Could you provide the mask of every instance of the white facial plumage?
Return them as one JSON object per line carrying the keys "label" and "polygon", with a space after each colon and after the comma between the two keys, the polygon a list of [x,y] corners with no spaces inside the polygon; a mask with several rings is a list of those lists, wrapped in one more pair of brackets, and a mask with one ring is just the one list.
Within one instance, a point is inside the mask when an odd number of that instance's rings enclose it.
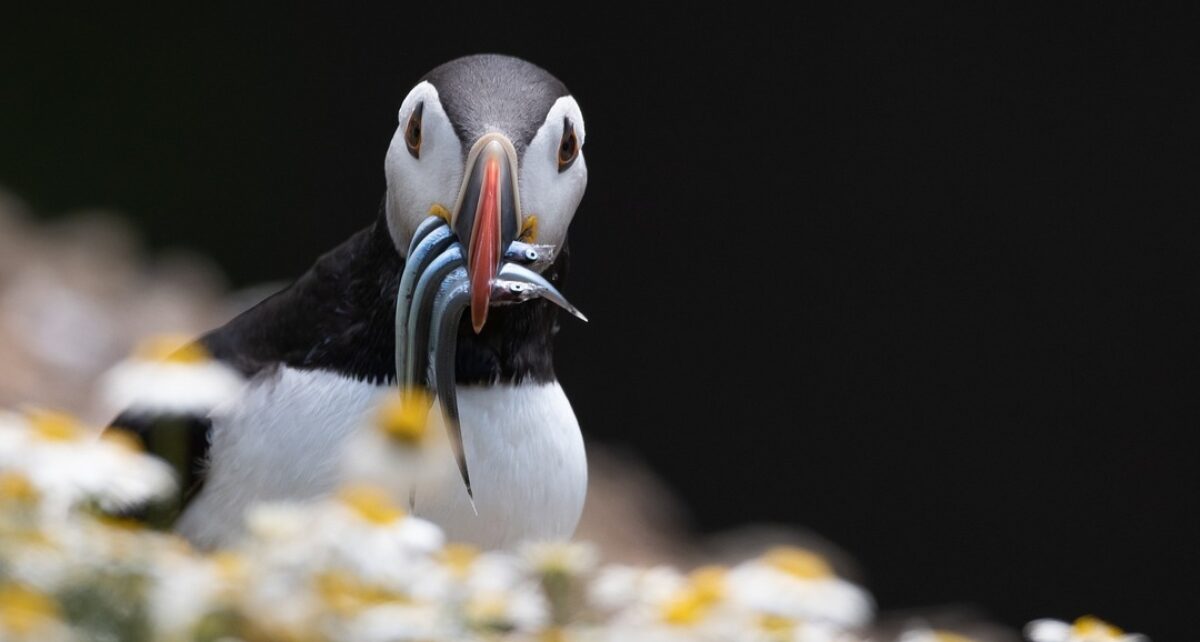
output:
{"label": "white facial plumage", "polygon": [[[519,182],[523,214],[538,216],[539,243],[560,246],[566,236],[568,227],[583,196],[587,182],[587,170],[583,152],[585,129],[582,114],[576,101],[569,95],[558,99],[548,112],[545,120],[525,151],[520,167]],[[558,160],[559,148],[567,124],[574,128],[579,148],[578,155],[570,166],[560,172]]]}
{"label": "white facial plumage", "polygon": [[[401,254],[405,254],[414,230],[428,216],[433,205],[452,206],[464,176],[464,157],[461,143],[440,101],[436,88],[428,82],[422,82],[412,89],[401,105],[398,117],[399,124],[390,144],[385,161],[385,169],[387,184],[387,221],[393,240]],[[415,157],[409,150],[405,138],[410,119],[419,105],[423,105],[421,116],[421,139],[419,155]]]}
{"label": "white facial plumage", "polygon": [[[435,205],[452,208],[460,191],[466,170],[464,148],[440,101],[437,88],[424,80],[411,90],[399,110],[398,126],[386,155],[385,168],[388,192],[386,203],[389,230],[400,253],[405,254],[413,232],[430,214]],[[561,246],[586,187],[587,171],[582,148],[585,140],[585,126],[579,106],[571,96],[562,96],[556,100],[519,160],[518,181],[522,217],[533,215],[537,217],[538,243]],[[563,171],[559,170],[559,148],[567,125],[573,127],[579,149],[578,156]],[[420,104],[421,108],[421,141],[418,155],[412,154],[405,140],[408,123]]]}

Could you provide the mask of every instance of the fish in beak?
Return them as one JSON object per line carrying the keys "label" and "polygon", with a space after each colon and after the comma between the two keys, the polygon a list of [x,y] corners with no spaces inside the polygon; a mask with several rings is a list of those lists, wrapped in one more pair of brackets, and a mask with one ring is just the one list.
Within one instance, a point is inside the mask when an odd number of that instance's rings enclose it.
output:
{"label": "fish in beak", "polygon": [[457,464],[469,495],[473,497],[460,427],[456,393],[455,363],[459,323],[463,314],[469,307],[472,329],[477,335],[484,330],[490,306],[514,305],[542,297],[586,322],[586,318],[539,272],[554,261],[555,247],[515,241],[522,219],[516,175],[516,150],[504,135],[492,133],[479,138],[468,156],[465,177],[449,221],[432,214],[413,234],[397,296],[396,325],[396,374],[401,391],[416,387],[427,389],[439,400]]}

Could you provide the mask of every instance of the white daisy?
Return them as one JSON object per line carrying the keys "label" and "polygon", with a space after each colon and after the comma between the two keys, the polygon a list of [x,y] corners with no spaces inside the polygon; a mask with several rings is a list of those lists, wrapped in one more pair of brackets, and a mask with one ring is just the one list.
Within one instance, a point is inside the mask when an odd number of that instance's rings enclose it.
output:
{"label": "white daisy", "polygon": [[664,602],[685,584],[685,577],[675,569],[667,566],[644,568],[622,565],[611,565],[601,569],[590,584],[587,597],[591,606],[603,613],[611,614],[621,611],[641,611],[643,616],[647,611]]}
{"label": "white daisy", "polygon": [[522,634],[540,631],[550,624],[550,608],[537,577],[529,573],[523,561],[508,553],[494,552],[480,553],[469,547],[453,544],[441,558],[442,566],[453,580],[447,600],[455,605],[468,628],[484,633],[509,633]]}
{"label": "white daisy", "polygon": [[817,623],[801,621],[770,615],[760,615],[744,619],[738,626],[731,628],[729,639],[739,642],[864,642],[862,638],[837,626],[826,623]]}
{"label": "white daisy", "polygon": [[325,628],[330,640],[351,640],[355,642],[393,642],[455,639],[452,623],[447,620],[439,605],[424,603],[407,603],[393,602],[367,608],[353,616],[328,623]]}
{"label": "white daisy", "polygon": [[209,557],[197,556],[182,548],[176,551],[165,552],[157,556],[151,568],[152,587],[149,592],[148,603],[150,618],[159,637],[170,639],[185,639],[188,633],[208,614],[216,611],[233,600],[235,586],[245,581],[245,562],[232,553],[225,552]]}
{"label": "white daisy", "polygon": [[744,608],[763,613],[799,620],[830,623],[845,628],[859,627],[869,622],[874,614],[874,603],[869,594],[859,587],[836,576],[826,561],[812,552],[797,548],[781,547],[768,552],[759,558],[742,564],[731,570],[727,579],[730,598]]}
{"label": "white daisy", "polygon": [[45,411],[33,411],[28,414],[25,431],[5,423],[0,429],[0,467],[17,470],[26,476],[42,496],[42,506],[48,513],[63,516],[73,507],[88,501],[96,501],[104,511],[115,511],[128,506],[166,499],[174,492],[175,484],[172,471],[164,462],[140,452],[138,444],[120,433],[107,433],[99,438],[67,415]]}
{"label": "white daisy", "polygon": [[[727,599],[726,569],[713,566],[697,569],[685,577],[672,569],[659,568],[642,575],[634,569],[617,568],[600,572],[590,594],[591,601],[598,607],[604,603],[619,608],[608,616],[608,639],[628,639],[668,642],[676,640],[734,640],[751,626],[747,621],[748,615],[735,609]],[[623,592],[631,595],[622,601],[618,595]]]}
{"label": "white daisy", "polygon": [[9,642],[56,642],[78,639],[63,621],[59,605],[53,598],[37,590],[18,584],[3,582],[0,586],[0,639]]}
{"label": "white daisy", "polygon": [[266,560],[283,574],[298,575],[315,575],[325,571],[345,572],[363,581],[399,593],[410,594],[420,578],[437,574],[438,565],[431,555],[444,545],[444,537],[439,529],[431,523],[409,515],[393,503],[381,489],[367,486],[344,487],[335,497],[314,504],[253,509],[248,516],[248,539],[242,547],[247,556]]}
{"label": "white daisy", "polygon": [[100,383],[100,395],[105,409],[112,415],[122,412],[143,413],[150,415],[203,415],[224,402],[237,396],[244,383],[243,377],[230,367],[212,358],[203,347],[183,337],[164,335],[150,338],[142,342],[130,358],[116,365],[103,376]]}
{"label": "white daisy", "polygon": [[1108,623],[1093,616],[1082,616],[1072,623],[1051,619],[1042,619],[1031,622],[1025,627],[1025,635],[1032,642],[1150,642],[1145,635],[1127,633]]}
{"label": "white daisy", "polygon": [[973,638],[970,638],[960,634],[948,631],[931,629],[925,626],[918,626],[904,631],[897,642],[974,642]]}
{"label": "white daisy", "polygon": [[413,489],[446,473],[444,463],[452,457],[445,429],[434,419],[441,414],[429,412],[434,400],[429,395],[417,389],[401,392],[390,388],[379,393],[374,405],[374,412],[368,414],[366,424],[352,436],[343,457],[344,477],[351,482],[371,484],[388,490],[393,496],[402,498],[406,506]]}
{"label": "white daisy", "polygon": [[570,577],[576,577],[589,574],[595,569],[599,561],[599,553],[594,545],[583,542],[551,541],[547,542],[532,542],[522,545],[519,550],[519,555],[534,572],[541,574],[561,574]]}

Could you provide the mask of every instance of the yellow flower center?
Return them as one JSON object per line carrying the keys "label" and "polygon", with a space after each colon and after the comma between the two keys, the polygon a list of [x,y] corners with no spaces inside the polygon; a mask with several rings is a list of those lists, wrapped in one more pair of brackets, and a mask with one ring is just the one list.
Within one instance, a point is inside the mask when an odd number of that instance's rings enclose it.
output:
{"label": "yellow flower center", "polygon": [[28,418],[35,434],[40,438],[47,441],[74,441],[82,438],[84,433],[75,418],[67,414],[43,409],[35,409],[28,412]]}
{"label": "yellow flower center", "polygon": [[944,631],[933,631],[933,637],[936,642],[974,642],[972,639],[955,633]]}
{"label": "yellow flower center", "polygon": [[1123,635],[1124,632],[1119,628],[1108,623],[1094,616],[1089,615],[1078,618],[1074,623],[1072,628],[1074,635],[1082,637],[1088,636],[1117,638]]}
{"label": "yellow flower center", "polygon": [[244,575],[245,567],[245,561],[237,553],[230,551],[219,551],[211,557],[219,577],[227,581],[233,581],[239,579]]}
{"label": "yellow flower center", "polygon": [[2,472],[0,476],[0,502],[11,502],[25,504],[31,504],[36,503],[39,497],[38,491],[26,477],[20,474],[12,472]]}
{"label": "yellow flower center", "polygon": [[501,626],[506,619],[507,601],[502,593],[488,593],[475,596],[468,601],[465,611],[468,619],[483,626]]}
{"label": "yellow flower center", "polygon": [[47,596],[23,586],[12,584],[0,585],[0,628],[14,633],[21,637],[27,636],[49,620],[58,619],[58,605]]}
{"label": "yellow flower center", "polygon": [[424,441],[428,433],[428,414],[433,401],[428,393],[420,389],[410,388],[395,396],[390,396],[379,405],[376,412],[376,425],[387,437],[407,446],[417,446]]}
{"label": "yellow flower center", "polygon": [[353,485],[343,488],[339,493],[339,498],[343,504],[349,507],[359,516],[370,523],[381,526],[394,523],[405,516],[405,511],[394,505],[383,491],[374,487],[362,485]]}
{"label": "yellow flower center", "polygon": [[135,519],[128,517],[124,517],[103,513],[96,515],[96,521],[102,526],[124,532],[134,532],[139,531],[145,528],[145,524]]}
{"label": "yellow flower center", "polygon": [[710,611],[710,602],[704,599],[691,589],[686,589],[663,604],[662,611],[662,620],[668,624],[676,626],[685,626],[692,625],[700,621]]}
{"label": "yellow flower center", "polygon": [[696,592],[698,597],[711,603],[719,601],[725,595],[725,584],[726,570],[718,566],[704,566],[693,571],[689,578],[692,589]]}
{"label": "yellow flower center", "polygon": [[342,614],[352,614],[373,606],[390,603],[402,603],[407,601],[404,596],[382,587],[366,583],[344,572],[330,571],[316,576],[314,580],[318,594],[335,611]]}
{"label": "yellow flower center", "polygon": [[666,623],[677,626],[693,625],[703,619],[722,598],[725,592],[725,570],[715,566],[707,566],[694,570],[689,577],[688,584],[662,606],[662,618]]}
{"label": "yellow flower center", "polygon": [[212,357],[205,348],[185,335],[173,334],[153,335],[138,343],[134,350],[134,356],[141,360],[185,364],[197,364],[209,361]]}
{"label": "yellow flower center", "polygon": [[101,439],[106,442],[118,448],[131,453],[139,453],[144,452],[144,445],[140,438],[135,434],[127,430],[116,428],[110,428],[101,434]]}
{"label": "yellow flower center", "polygon": [[465,575],[471,565],[479,557],[479,550],[470,545],[457,543],[452,543],[447,545],[441,550],[439,555],[442,562],[456,574],[460,576]]}
{"label": "yellow flower center", "polygon": [[792,547],[778,547],[767,552],[764,556],[765,563],[774,568],[800,579],[812,580],[830,578],[834,576],[832,569],[826,560],[820,556],[810,551]]}
{"label": "yellow flower center", "polygon": [[790,619],[779,615],[765,614],[760,617],[759,622],[760,628],[770,636],[782,636],[791,632],[796,624]]}

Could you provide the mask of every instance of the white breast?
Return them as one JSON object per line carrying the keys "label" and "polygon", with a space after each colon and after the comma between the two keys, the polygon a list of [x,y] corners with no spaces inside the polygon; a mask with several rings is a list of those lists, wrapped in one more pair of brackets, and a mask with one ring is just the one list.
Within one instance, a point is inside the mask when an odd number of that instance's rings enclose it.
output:
{"label": "white breast", "polygon": [[[458,394],[463,435],[475,498],[473,509],[451,458],[446,459],[446,471],[415,491],[415,513],[443,526],[451,540],[468,542],[485,547],[507,547],[525,539],[567,538],[573,533],[583,507],[587,478],[585,453],[577,420],[558,382],[534,384],[459,387]],[[213,412],[211,464],[205,487],[181,518],[176,528],[199,546],[217,546],[240,533],[243,513],[255,501],[299,500],[322,496],[337,488],[344,465],[342,458],[348,438],[363,426],[381,388],[328,372],[280,368],[274,376],[253,381],[239,400]]]}
{"label": "white breast", "polygon": [[458,393],[465,450],[474,492],[474,508],[451,458],[447,460],[448,472],[441,483],[416,490],[414,512],[442,526],[451,540],[471,542],[487,548],[508,547],[525,539],[567,539],[574,531],[582,510],[588,481],[583,441],[572,408],[558,383],[540,384],[459,387]]}

